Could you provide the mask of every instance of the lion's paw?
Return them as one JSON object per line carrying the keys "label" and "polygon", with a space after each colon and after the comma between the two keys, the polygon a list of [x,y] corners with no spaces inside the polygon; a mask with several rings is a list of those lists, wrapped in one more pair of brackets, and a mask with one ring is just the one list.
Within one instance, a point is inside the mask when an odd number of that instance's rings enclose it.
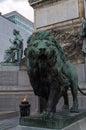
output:
{"label": "lion's paw", "polygon": [[69,105],[63,105],[62,108],[62,110],[69,110]]}
{"label": "lion's paw", "polygon": [[41,114],[41,118],[44,120],[53,118],[53,113],[45,111]]}
{"label": "lion's paw", "polygon": [[70,112],[75,113],[79,113],[79,109],[76,107],[71,107]]}

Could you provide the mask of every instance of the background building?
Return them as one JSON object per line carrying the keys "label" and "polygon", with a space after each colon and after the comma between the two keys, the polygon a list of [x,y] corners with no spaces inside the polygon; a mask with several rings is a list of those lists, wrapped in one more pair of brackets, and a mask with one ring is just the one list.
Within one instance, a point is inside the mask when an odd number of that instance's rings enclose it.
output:
{"label": "background building", "polygon": [[0,62],[3,61],[5,49],[6,51],[7,47],[8,49],[11,44],[9,40],[10,38],[13,39],[14,39],[13,33],[13,29],[17,29],[16,30],[20,31],[20,33],[24,41],[23,42],[24,46],[24,50],[27,45],[27,40],[28,38],[32,33],[34,29],[33,23],[29,20],[22,16],[22,15],[15,11],[12,12],[8,13],[9,14],[1,15],[0,16]]}

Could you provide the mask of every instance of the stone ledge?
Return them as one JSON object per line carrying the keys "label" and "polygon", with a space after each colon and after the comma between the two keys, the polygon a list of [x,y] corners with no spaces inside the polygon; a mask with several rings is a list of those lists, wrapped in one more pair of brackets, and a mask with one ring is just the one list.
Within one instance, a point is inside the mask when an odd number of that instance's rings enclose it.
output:
{"label": "stone ledge", "polygon": [[17,111],[3,111],[1,112],[0,113],[0,120],[4,119],[8,118],[6,119],[14,117],[19,116],[19,112]]}
{"label": "stone ledge", "polygon": [[77,27],[81,27],[82,22],[81,18],[77,18],[74,20],[69,20],[62,22],[56,23],[49,25],[37,28],[36,28],[35,32],[45,30],[52,30],[50,29],[59,30],[59,29],[62,30],[60,29],[67,30],[69,29],[69,30],[73,28],[75,25],[75,28],[77,24]]}
{"label": "stone ledge", "polygon": [[7,66],[1,66],[0,64],[0,71],[19,71],[19,68],[21,67],[17,66],[12,66],[14,65],[9,66],[5,65]]}
{"label": "stone ledge", "polygon": [[43,1],[44,0],[28,0],[28,1],[30,4],[32,6],[39,3]]}
{"label": "stone ledge", "polygon": [[0,86],[0,92],[7,91],[5,92],[10,91],[33,91],[32,87],[30,86]]}
{"label": "stone ledge", "polygon": [[38,8],[45,5],[48,6],[48,5],[53,3],[63,1],[61,0],[28,0],[28,1],[33,8]]}

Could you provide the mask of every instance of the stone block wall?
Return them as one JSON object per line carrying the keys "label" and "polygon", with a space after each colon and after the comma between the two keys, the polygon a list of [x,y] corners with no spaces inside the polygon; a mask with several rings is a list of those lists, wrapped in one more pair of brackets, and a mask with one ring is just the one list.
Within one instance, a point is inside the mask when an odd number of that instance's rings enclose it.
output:
{"label": "stone block wall", "polygon": [[20,69],[19,66],[0,66],[0,111],[19,111],[19,106],[21,103],[21,102],[26,95],[30,104],[31,104],[31,109],[30,107],[31,113],[36,112],[39,110],[38,99],[38,97],[34,95],[34,93],[30,83],[29,78],[25,69]]}
{"label": "stone block wall", "polygon": [[[0,66],[0,78],[1,76],[0,81],[0,111],[19,111],[19,106],[23,98],[26,96],[28,97],[28,100],[31,105],[30,111],[31,109],[31,114],[34,113],[38,112],[41,106],[40,105],[40,104],[38,96],[35,96],[29,80],[29,78],[27,74],[26,69],[21,69],[17,66]],[[85,68],[84,64],[80,64],[76,66],[75,66],[77,70],[79,81],[80,88],[85,89],[86,87],[85,69]],[[79,107],[80,108],[81,108],[85,109],[86,107],[86,102],[85,104],[86,98],[86,97],[81,94],[78,91]],[[57,106],[57,110],[61,109],[61,108],[63,104],[63,99],[61,99],[58,104]],[[70,107],[72,104],[72,97],[70,92],[69,91]]]}

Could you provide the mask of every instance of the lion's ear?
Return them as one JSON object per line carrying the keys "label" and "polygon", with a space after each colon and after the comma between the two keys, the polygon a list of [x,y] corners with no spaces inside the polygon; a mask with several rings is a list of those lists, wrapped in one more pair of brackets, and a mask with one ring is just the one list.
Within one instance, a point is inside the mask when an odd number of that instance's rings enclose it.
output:
{"label": "lion's ear", "polygon": [[24,53],[25,57],[26,56],[27,50],[27,48],[25,48]]}

